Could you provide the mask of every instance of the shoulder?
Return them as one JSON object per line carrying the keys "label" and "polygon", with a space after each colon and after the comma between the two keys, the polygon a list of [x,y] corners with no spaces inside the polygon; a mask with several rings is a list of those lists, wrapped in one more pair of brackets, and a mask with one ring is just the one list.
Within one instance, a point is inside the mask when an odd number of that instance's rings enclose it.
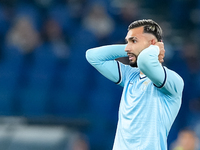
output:
{"label": "shoulder", "polygon": [[180,95],[178,96],[182,95],[182,93],[184,86],[184,82],[182,78],[179,74],[172,70],[167,68],[168,67],[164,67],[164,68],[166,75],[166,82],[163,88],[168,90],[172,95]]}
{"label": "shoulder", "polygon": [[130,65],[127,65],[120,62],[118,62],[119,66],[119,70],[121,77],[121,81],[119,82],[121,86],[122,85],[123,86],[126,81],[131,79],[139,75],[140,71],[139,68],[135,67],[131,67]]}
{"label": "shoulder", "polygon": [[132,74],[140,72],[139,68],[135,67],[130,67],[132,66],[124,64],[120,62],[119,61],[119,66],[122,72],[126,73],[127,74]]}
{"label": "shoulder", "polygon": [[168,77],[169,78],[173,78],[178,80],[178,82],[182,82],[180,83],[184,84],[184,82],[182,78],[179,74],[172,70],[166,67],[164,67],[165,70]]}
{"label": "shoulder", "polygon": [[121,71],[123,76],[126,76],[126,78],[129,77],[133,76],[137,74],[137,76],[140,71],[139,68],[135,67],[130,67],[132,66],[124,64],[120,62],[119,63],[120,71]]}

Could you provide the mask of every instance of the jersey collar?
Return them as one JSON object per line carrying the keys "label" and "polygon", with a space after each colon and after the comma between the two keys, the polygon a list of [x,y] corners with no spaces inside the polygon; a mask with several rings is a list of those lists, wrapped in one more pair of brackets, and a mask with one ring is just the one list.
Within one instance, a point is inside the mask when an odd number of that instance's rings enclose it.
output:
{"label": "jersey collar", "polygon": [[146,75],[145,74],[141,74],[140,72],[139,77],[141,79],[146,78]]}

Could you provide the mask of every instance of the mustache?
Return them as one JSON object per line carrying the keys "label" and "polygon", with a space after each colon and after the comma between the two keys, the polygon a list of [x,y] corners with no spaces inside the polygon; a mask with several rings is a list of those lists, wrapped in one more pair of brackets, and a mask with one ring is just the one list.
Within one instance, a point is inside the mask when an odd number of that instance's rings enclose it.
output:
{"label": "mustache", "polygon": [[133,58],[133,56],[138,57],[133,53],[127,53],[128,56],[132,56]]}

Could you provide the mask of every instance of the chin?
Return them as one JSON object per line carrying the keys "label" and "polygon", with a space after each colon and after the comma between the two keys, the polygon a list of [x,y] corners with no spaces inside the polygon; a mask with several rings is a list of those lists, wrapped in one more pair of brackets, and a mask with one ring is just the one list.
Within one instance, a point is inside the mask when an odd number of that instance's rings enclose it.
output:
{"label": "chin", "polygon": [[129,62],[129,65],[132,67],[139,67],[137,65],[137,61],[133,62]]}

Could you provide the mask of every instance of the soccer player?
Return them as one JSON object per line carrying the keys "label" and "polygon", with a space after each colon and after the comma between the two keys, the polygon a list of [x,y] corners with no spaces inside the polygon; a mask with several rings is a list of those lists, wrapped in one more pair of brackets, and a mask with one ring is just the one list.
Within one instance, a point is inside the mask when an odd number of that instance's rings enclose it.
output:
{"label": "soccer player", "polygon": [[[130,24],[128,28],[128,32],[125,38],[128,44],[120,45],[112,45],[99,47],[87,50],[86,55],[88,62],[107,78],[123,87],[123,91],[120,103],[118,121],[116,133],[113,148],[113,150],[167,150],[167,137],[170,129],[177,115],[181,105],[182,93],[184,84],[182,78],[176,73],[166,67],[162,66],[164,59],[165,50],[162,40],[162,29],[157,23],[149,19],[147,20],[139,20]],[[128,56],[129,57],[130,65],[126,65],[116,60],[116,58]],[[137,67],[134,67],[135,63],[137,63]]]}

